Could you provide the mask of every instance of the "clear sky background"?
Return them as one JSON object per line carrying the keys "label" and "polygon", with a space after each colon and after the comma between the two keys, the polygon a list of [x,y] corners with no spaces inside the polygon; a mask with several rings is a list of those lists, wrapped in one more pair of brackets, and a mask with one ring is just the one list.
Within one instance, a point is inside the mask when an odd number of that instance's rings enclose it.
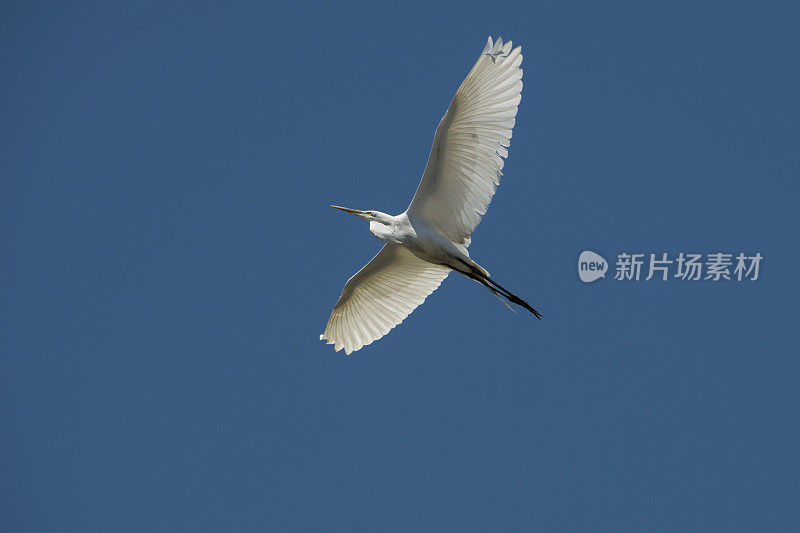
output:
{"label": "clear sky background", "polygon": [[[793,2],[485,2],[312,4],[160,2],[147,5],[5,2],[0,10],[0,321],[0,530],[10,532],[283,531],[791,531],[800,529],[800,367],[796,340],[799,194],[798,11]],[[502,186],[472,241],[471,256],[544,313],[544,320],[510,312],[480,285],[454,275],[389,336],[348,357],[317,340],[343,285],[381,246],[362,221],[329,208],[329,203],[396,213],[405,210],[424,167],[435,127],[490,34],[524,45],[525,86]],[[575,260],[587,248],[613,260],[618,252],[759,252],[765,257],[757,282],[579,282]]]}

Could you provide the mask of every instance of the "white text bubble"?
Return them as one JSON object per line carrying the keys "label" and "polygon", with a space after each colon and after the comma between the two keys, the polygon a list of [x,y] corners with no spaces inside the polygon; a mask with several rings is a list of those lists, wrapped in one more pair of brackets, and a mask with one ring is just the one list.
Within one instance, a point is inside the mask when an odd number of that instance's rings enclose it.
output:
{"label": "white text bubble", "polygon": [[581,280],[586,283],[592,282],[602,277],[604,277],[608,269],[608,263],[603,257],[596,253],[591,251],[582,251],[578,260],[578,273]]}

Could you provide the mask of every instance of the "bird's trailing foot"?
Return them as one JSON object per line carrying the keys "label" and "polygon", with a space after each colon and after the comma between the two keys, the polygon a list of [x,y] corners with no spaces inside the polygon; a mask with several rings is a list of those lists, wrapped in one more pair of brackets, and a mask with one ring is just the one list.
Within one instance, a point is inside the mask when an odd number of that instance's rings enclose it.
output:
{"label": "bird's trailing foot", "polygon": [[488,283],[494,286],[494,288],[499,289],[508,300],[516,304],[521,306],[530,312],[538,319],[542,319],[542,314],[535,309],[526,301],[512,293],[495,282],[489,278],[485,278]]}
{"label": "bird's trailing foot", "polygon": [[503,297],[507,298],[511,302],[524,308],[530,312],[538,319],[542,319],[542,314],[534,308],[526,301],[509,291],[491,279],[487,276],[482,275],[475,271],[466,272],[459,269],[454,269],[457,271],[474,280],[479,282],[489,289],[493,294],[511,310],[516,312]]}

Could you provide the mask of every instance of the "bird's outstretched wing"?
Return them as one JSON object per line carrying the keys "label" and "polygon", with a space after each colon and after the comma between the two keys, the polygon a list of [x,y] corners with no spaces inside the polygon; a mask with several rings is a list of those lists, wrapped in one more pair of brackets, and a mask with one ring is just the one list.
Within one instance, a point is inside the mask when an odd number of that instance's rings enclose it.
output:
{"label": "bird's outstretched wing", "polygon": [[420,184],[408,209],[409,217],[423,218],[454,243],[469,245],[469,237],[484,215],[498,184],[511,137],[522,89],[521,46],[512,50],[512,41],[504,44],[500,38],[493,44],[491,36],[478,60],[457,91],[448,109],[437,128],[428,162]]}
{"label": "bird's outstretched wing", "polygon": [[336,352],[342,349],[348,354],[382,337],[400,323],[436,289],[450,272],[449,268],[429,263],[417,257],[400,245],[386,244],[376,256],[346,283],[342,293],[332,312],[325,330],[320,339],[335,345]]}

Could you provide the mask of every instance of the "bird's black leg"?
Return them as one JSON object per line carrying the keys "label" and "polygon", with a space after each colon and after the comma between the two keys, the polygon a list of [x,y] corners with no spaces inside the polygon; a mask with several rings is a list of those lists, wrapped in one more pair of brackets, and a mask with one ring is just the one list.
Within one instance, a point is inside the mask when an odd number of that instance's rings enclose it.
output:
{"label": "bird's black leg", "polygon": [[542,314],[536,310],[526,301],[512,293],[491,279],[487,277],[486,281],[498,289],[503,292],[504,296],[514,303],[523,307],[529,311],[538,319],[542,319]]}
{"label": "bird's black leg", "polygon": [[542,314],[533,308],[529,303],[517,296],[489,278],[473,270],[471,266],[464,262],[460,261],[467,268],[464,270],[447,265],[454,270],[482,284],[486,287],[511,310],[515,310],[503,299],[503,296],[513,303],[521,306],[533,314],[537,319],[541,319]]}

